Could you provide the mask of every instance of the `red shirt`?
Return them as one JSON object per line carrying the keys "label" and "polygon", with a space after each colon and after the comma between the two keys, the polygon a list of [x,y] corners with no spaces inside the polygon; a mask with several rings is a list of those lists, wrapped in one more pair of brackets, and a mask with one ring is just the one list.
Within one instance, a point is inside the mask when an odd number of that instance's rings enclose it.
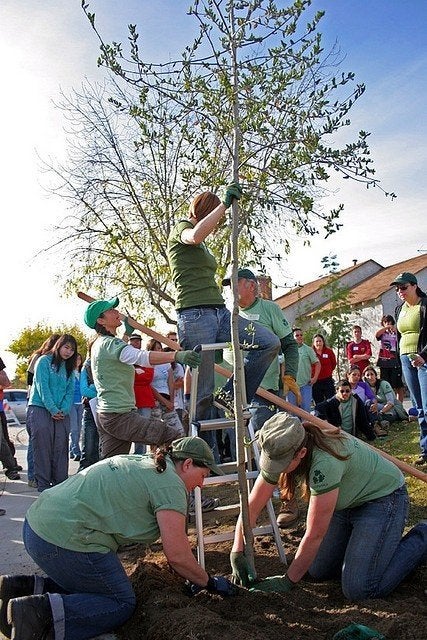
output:
{"label": "red shirt", "polygon": [[332,377],[332,373],[336,367],[336,357],[332,349],[325,347],[319,352],[313,347],[316,354],[321,365],[320,372],[317,380],[321,380]]}
{"label": "red shirt", "polygon": [[155,405],[155,398],[151,386],[154,374],[154,368],[150,367],[142,367],[136,364],[135,369],[135,376],[134,385],[135,403],[137,408],[153,408]]}
{"label": "red shirt", "polygon": [[[366,367],[370,365],[369,359],[372,354],[371,345],[369,340],[363,339],[358,343],[352,341],[348,343],[346,349],[347,353],[347,357],[351,365],[352,364],[357,365],[362,373]],[[356,355],[366,355],[366,358],[352,362],[351,359]]]}

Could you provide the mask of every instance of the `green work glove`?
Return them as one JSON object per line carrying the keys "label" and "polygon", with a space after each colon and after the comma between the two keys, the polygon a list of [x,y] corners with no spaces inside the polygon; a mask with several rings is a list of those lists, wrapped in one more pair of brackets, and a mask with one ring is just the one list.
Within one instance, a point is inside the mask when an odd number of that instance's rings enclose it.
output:
{"label": "green work glove", "polygon": [[289,592],[295,585],[288,577],[286,573],[285,575],[281,576],[274,576],[266,578],[255,584],[250,588],[250,591],[259,591],[268,592],[285,593]]}
{"label": "green work glove", "polygon": [[195,351],[187,350],[189,351],[177,351],[175,354],[175,361],[183,365],[187,365],[192,368],[196,368],[200,365],[201,361],[201,354]]}
{"label": "green work glove", "polygon": [[230,552],[230,561],[232,569],[232,581],[233,583],[241,586],[248,587],[253,584],[256,577],[247,560],[243,552]]}
{"label": "green work glove", "polygon": [[134,331],[134,328],[129,324],[128,320],[131,319],[130,316],[126,316],[122,322],[124,326],[126,335],[131,336]]}
{"label": "green work glove", "polygon": [[227,186],[223,202],[223,203],[227,209],[231,206],[233,199],[239,200],[242,193],[242,189],[238,182],[234,182]]}

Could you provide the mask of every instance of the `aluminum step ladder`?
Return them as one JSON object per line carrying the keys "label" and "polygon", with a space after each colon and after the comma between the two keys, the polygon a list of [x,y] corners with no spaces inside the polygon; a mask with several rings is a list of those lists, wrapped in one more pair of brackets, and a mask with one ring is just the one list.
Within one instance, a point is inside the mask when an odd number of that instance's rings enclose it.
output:
{"label": "aluminum step ladder", "polygon": [[[236,427],[235,419],[220,418],[208,420],[196,420],[197,391],[199,374],[198,369],[192,369],[192,379],[189,412],[189,419],[191,435],[198,436],[201,432],[211,430],[221,430]],[[234,536],[234,529],[218,534],[204,535],[202,503],[202,493],[200,488],[196,487],[194,491],[195,511],[195,520],[197,543],[197,556],[199,564],[205,568],[205,545],[232,540]],[[260,454],[258,445],[254,438],[254,432],[252,427],[249,423],[250,414],[245,412],[247,434],[252,443],[250,448],[246,448],[245,453],[247,470],[246,475],[249,491],[259,473],[259,462]],[[272,500],[269,500],[266,507],[270,523],[253,529],[253,536],[272,535],[278,550],[279,560],[287,566],[287,561],[279,528],[277,522]],[[224,463],[218,465],[225,474],[221,476],[215,476],[206,478],[203,484],[204,487],[214,485],[224,485],[238,482],[238,476],[235,463]],[[229,343],[201,344],[196,349],[202,351],[222,350],[230,347]],[[252,456],[255,461],[256,469],[252,469]],[[243,394],[245,404],[246,394]],[[249,455],[251,450],[253,455]]]}

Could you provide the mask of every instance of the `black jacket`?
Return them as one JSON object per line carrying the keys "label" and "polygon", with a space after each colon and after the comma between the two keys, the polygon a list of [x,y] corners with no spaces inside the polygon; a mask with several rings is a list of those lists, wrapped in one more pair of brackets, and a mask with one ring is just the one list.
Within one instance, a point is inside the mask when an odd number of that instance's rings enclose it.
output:
{"label": "black jacket", "polygon": [[[427,362],[427,296],[423,295],[420,299],[420,330],[417,348],[417,353]],[[403,304],[402,302],[395,310],[396,326]],[[397,331],[398,339],[399,343],[401,338],[401,334]]]}
{"label": "black jacket", "polygon": [[[352,395],[353,411],[353,426],[352,435],[358,436],[358,432],[363,433],[368,441],[375,440],[376,437],[372,426],[369,421],[366,408],[362,400],[356,395]],[[339,409],[340,402],[334,395],[333,397],[316,405],[315,409],[316,415],[327,421],[334,426],[341,427],[342,419]]]}

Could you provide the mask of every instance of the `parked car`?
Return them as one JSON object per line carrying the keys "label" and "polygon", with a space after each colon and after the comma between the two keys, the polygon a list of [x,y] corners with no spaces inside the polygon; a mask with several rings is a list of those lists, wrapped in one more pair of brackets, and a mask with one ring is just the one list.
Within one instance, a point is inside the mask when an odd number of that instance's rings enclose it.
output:
{"label": "parked car", "polygon": [[22,423],[26,423],[27,399],[27,391],[24,389],[12,389],[8,388],[3,390],[4,396],[4,401],[8,403],[10,407],[15,414],[17,419]]}

